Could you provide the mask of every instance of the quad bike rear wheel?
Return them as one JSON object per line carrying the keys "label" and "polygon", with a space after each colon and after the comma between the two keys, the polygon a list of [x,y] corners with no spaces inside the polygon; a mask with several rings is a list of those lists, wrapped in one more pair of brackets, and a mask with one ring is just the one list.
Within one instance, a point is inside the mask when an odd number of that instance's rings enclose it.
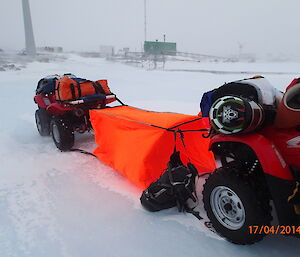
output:
{"label": "quad bike rear wheel", "polygon": [[261,240],[266,236],[262,233],[250,234],[250,226],[269,226],[272,219],[271,210],[268,199],[264,199],[264,193],[257,190],[252,185],[254,184],[249,179],[239,175],[235,172],[223,168],[219,168],[207,178],[203,188],[203,197],[204,207],[211,222],[216,232],[229,241],[236,244],[252,244]]}
{"label": "quad bike rear wheel", "polygon": [[50,134],[50,116],[47,112],[45,108],[39,108],[35,113],[35,118],[36,124],[38,131],[41,136],[49,136]]}
{"label": "quad bike rear wheel", "polygon": [[71,149],[73,147],[74,143],[74,132],[71,124],[68,120],[61,117],[56,117],[51,120],[50,127],[53,140],[57,148],[61,150],[62,151],[67,151]]}

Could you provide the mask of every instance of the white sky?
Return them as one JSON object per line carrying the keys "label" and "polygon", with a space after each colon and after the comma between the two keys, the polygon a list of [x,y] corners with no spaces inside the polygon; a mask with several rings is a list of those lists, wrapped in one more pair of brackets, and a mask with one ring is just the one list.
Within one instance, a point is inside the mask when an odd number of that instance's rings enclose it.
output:
{"label": "white sky", "polygon": [[[147,0],[148,12],[148,40],[163,39],[163,34],[167,34],[167,41],[177,42],[178,50],[185,51],[212,54],[225,55],[238,53],[238,42],[244,43],[244,52],[256,53],[260,55],[269,53],[277,55],[281,53],[300,57],[299,47],[300,43],[299,27],[300,23],[300,0]],[[56,46],[61,46],[69,50],[98,50],[100,45],[113,45],[117,48],[128,46],[133,50],[140,51],[144,37],[144,0],[30,0],[31,11],[36,43],[39,46],[51,45]],[[21,0],[0,0],[0,48],[7,49],[19,49],[24,48],[24,40],[23,21]]]}

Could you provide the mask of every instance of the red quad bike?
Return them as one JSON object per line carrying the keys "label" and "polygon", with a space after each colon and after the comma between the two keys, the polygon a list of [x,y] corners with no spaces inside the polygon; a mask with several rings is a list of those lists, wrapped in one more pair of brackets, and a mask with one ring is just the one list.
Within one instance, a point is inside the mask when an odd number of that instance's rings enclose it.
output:
{"label": "red quad bike", "polygon": [[[207,178],[203,188],[203,196],[204,206],[212,225],[216,232],[230,241],[237,244],[251,244],[262,240],[265,235],[272,234],[294,235],[299,237],[300,233],[300,129],[300,79],[295,79],[288,88],[294,88],[291,94],[288,89],[282,99],[280,106],[276,107],[272,122],[264,122],[271,111],[249,98],[240,95],[234,96],[233,94],[219,97],[211,106],[209,116],[212,129],[210,148],[214,154],[218,168]],[[290,120],[293,124],[284,124],[280,128],[280,117],[286,117],[294,115]],[[286,111],[283,115],[282,110]]]}
{"label": "red quad bike", "polygon": [[[104,94],[98,94],[86,95],[75,100],[67,101],[58,101],[55,93],[56,89],[56,82],[60,79],[60,75],[52,75],[39,80],[34,100],[38,107],[35,113],[35,118],[38,131],[41,136],[48,136],[52,135],[53,140],[57,148],[63,151],[70,150],[74,144],[74,132],[83,133],[92,129],[89,117],[89,110],[97,108],[105,108],[106,105],[116,100],[121,101],[113,94],[108,95]],[[83,80],[71,74],[65,74],[63,75],[75,80]]]}

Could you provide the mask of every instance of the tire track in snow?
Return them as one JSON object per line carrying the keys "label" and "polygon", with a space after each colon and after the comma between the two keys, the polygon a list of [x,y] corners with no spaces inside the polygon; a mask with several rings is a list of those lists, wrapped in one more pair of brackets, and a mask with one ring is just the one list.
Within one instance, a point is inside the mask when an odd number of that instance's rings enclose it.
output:
{"label": "tire track in snow", "polygon": [[[52,169],[48,166],[51,162],[47,149],[40,151],[36,144],[21,141],[8,135],[4,136],[0,136],[0,141],[4,143],[0,149],[0,159],[2,166],[0,173],[2,179],[0,182],[0,205],[6,211],[0,221],[5,223],[5,231],[0,232],[0,239],[5,238],[0,244],[0,250],[1,256],[35,256],[39,257],[45,255],[66,257],[70,256],[65,248],[62,240],[60,237],[60,229],[55,218],[55,204],[52,200],[51,194],[45,185],[45,175],[43,171]],[[36,156],[42,159],[37,161]],[[11,156],[16,156],[12,160]],[[37,168],[40,164],[41,168]],[[45,167],[42,167],[44,163]]]}

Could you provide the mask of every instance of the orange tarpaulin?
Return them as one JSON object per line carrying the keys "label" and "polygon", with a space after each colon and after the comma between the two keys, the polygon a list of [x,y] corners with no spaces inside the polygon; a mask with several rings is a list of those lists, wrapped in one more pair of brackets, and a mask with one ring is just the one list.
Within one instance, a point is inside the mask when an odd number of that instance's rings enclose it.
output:
{"label": "orange tarpaulin", "polygon": [[[167,113],[147,111],[127,106],[116,107],[96,110],[90,110],[90,118],[95,134],[95,139],[98,146],[94,152],[99,159],[125,176],[136,185],[143,189],[149,186],[149,184],[157,179],[164,171],[171,155],[173,151],[175,142],[174,133],[161,128],[171,128],[189,121],[194,121],[175,128],[182,130],[194,130],[207,128],[207,123],[197,116],[186,115],[174,113]],[[199,173],[212,171],[215,167],[215,163],[212,153],[208,151],[209,139],[202,138],[202,132],[196,131],[191,132],[184,132],[184,146],[178,132],[176,139],[176,147],[181,153],[181,157],[184,163],[190,160],[197,168]]]}

